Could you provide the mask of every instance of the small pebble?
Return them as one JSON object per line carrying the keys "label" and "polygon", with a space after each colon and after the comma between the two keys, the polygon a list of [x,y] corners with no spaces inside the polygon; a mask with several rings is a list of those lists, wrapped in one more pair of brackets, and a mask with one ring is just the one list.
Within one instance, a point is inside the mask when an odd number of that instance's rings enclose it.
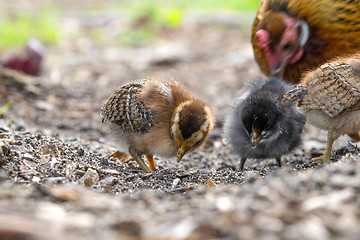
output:
{"label": "small pebble", "polygon": [[32,178],[32,182],[37,183],[39,183],[41,179],[40,177],[35,176]]}
{"label": "small pebble", "polygon": [[172,188],[174,188],[181,182],[180,178],[176,178],[176,180],[175,178],[172,184]]}
{"label": "small pebble", "polygon": [[82,178],[84,185],[88,187],[93,185],[94,184],[99,181],[100,177],[98,173],[95,169],[89,168],[88,169]]}

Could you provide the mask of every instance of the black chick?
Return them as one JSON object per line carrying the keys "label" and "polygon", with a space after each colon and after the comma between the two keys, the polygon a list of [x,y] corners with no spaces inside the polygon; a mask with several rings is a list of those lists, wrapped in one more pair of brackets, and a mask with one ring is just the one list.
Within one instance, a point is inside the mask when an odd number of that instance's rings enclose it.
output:
{"label": "black chick", "polygon": [[303,113],[297,109],[295,104],[287,102],[282,103],[283,96],[289,89],[288,84],[277,78],[271,78],[267,79],[258,79],[252,83],[252,86],[246,88],[245,92],[235,100],[231,114],[225,119],[224,129],[226,137],[236,152],[241,158],[240,169],[243,170],[245,162],[247,158],[255,158],[259,159],[270,158],[275,158],[279,167],[281,167],[281,156],[293,150],[301,141],[301,134],[305,121],[305,117]]}

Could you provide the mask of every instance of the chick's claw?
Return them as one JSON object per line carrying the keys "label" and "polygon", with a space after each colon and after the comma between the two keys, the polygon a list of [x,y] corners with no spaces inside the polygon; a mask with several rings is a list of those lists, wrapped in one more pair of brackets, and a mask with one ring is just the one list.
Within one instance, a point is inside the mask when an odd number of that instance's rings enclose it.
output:
{"label": "chick's claw", "polygon": [[322,165],[326,163],[330,162],[330,157],[325,157],[327,156],[323,155],[322,156],[310,159],[312,160],[310,161],[317,162],[318,162]]}

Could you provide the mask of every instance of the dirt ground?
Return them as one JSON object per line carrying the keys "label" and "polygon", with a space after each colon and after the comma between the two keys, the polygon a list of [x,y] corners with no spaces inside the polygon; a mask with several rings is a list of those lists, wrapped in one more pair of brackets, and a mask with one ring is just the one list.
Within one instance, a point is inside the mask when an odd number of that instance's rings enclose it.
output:
{"label": "dirt ground", "polygon": [[[129,23],[123,17],[105,16],[88,16],[68,14],[63,20],[69,34],[75,29],[80,33],[76,37],[66,38],[57,46],[48,48],[44,71],[41,77],[33,78],[10,74],[1,69],[0,106],[11,99],[15,104],[0,119],[0,239],[209,239],[358,239],[360,235],[360,158],[358,146],[349,144],[346,138],[340,139],[334,149],[331,163],[323,166],[310,162],[311,158],[323,153],[326,141],[326,133],[309,126],[304,131],[302,145],[290,154],[283,156],[283,167],[279,170],[274,159],[264,160],[249,159],[246,163],[244,172],[239,172],[239,159],[223,137],[222,129],[224,118],[229,112],[236,93],[245,83],[261,74],[254,60],[249,39],[252,16],[244,16],[220,14],[208,16],[196,15],[188,16],[179,28],[165,28],[158,31],[156,38],[137,47],[115,44],[116,30]],[[116,149],[101,122],[99,112],[107,97],[124,82],[154,76],[177,79],[212,107],[216,115],[216,125],[206,143],[197,150],[185,156],[179,165],[175,159],[154,158],[158,169],[150,173],[143,173],[133,160],[109,158]],[[98,26],[110,29],[104,45],[92,40],[87,33],[91,29]]]}

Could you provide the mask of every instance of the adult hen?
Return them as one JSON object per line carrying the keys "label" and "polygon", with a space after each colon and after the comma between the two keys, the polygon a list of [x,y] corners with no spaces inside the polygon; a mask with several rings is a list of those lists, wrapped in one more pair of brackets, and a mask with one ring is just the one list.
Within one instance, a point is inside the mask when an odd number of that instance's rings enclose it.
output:
{"label": "adult hen", "polygon": [[360,53],[353,56],[345,58],[341,58],[331,62],[324,64],[314,71],[307,74],[299,85],[292,90],[286,93],[284,97],[284,101],[297,101],[297,105],[304,110],[309,121],[314,125],[323,129],[328,130],[327,144],[324,155],[320,157],[312,159],[314,161],[319,161],[322,163],[329,162],[333,143],[339,136],[346,134],[355,140],[360,142]]}
{"label": "adult hen", "polygon": [[261,70],[265,75],[282,77],[285,81],[293,83],[298,83],[304,70],[313,70],[328,61],[338,56],[343,56],[347,54],[353,54],[360,50],[360,0],[346,0],[342,1],[334,0],[262,0],[255,19],[252,30],[252,42],[255,58]]}
{"label": "adult hen", "polygon": [[281,166],[281,156],[293,150],[301,141],[301,134],[305,121],[305,117],[302,112],[297,109],[294,103],[282,103],[283,94],[287,92],[289,88],[286,83],[276,78],[264,79],[257,79],[250,90],[246,86],[247,91],[237,98],[234,103],[232,113],[225,119],[224,129],[226,137],[236,152],[241,158],[240,168],[242,171],[247,158],[275,158],[279,167]]}

